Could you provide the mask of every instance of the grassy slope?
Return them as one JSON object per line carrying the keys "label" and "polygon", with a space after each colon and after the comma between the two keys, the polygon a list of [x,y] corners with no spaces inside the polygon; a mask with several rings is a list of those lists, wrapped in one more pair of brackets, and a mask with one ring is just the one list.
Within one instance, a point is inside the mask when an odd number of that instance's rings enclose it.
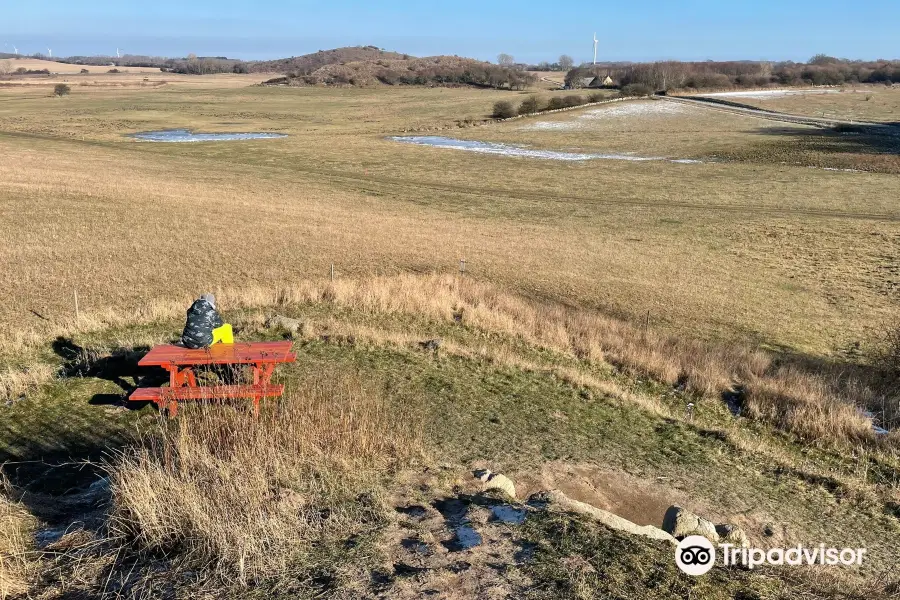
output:
{"label": "grassy slope", "polygon": [[[734,420],[717,401],[699,401],[696,420],[687,422],[683,408],[689,398],[649,381],[602,369],[495,333],[413,318],[382,316],[319,305],[301,305],[287,311],[306,320],[307,339],[298,344],[299,362],[278,372],[288,386],[288,393],[323,370],[343,370],[381,387],[392,401],[425,416],[426,437],[431,456],[460,474],[474,466],[488,466],[524,482],[549,465],[590,467],[650,481],[650,490],[671,502],[681,502],[717,521],[739,522],[758,544],[822,541],[836,545],[865,545],[872,556],[863,576],[870,582],[895,562],[900,523],[876,484],[884,479],[877,462],[864,466],[840,450],[807,448],[746,419]],[[122,391],[105,371],[102,378],[88,377],[55,383],[6,410],[4,422],[18,424],[0,435],[5,459],[29,460],[42,456],[100,456],[127,439],[128,432],[153,427],[153,408],[137,412],[91,405],[89,399],[109,401],[108,394]],[[101,349],[165,340],[177,330],[177,322],[168,321],[142,327],[100,331],[76,336],[71,340],[81,347]],[[546,535],[558,526],[539,521],[528,530],[550,564],[574,553],[589,561],[600,560],[576,540]],[[593,385],[579,385],[553,374],[554,367],[567,366],[659,403],[662,414],[612,396]],[[612,536],[634,553],[630,559],[641,563],[660,552],[655,547],[575,524],[572,536]],[[259,328],[260,313],[232,314],[244,335],[260,340],[278,333]],[[551,589],[572,585],[582,576],[561,577],[539,560],[532,575]],[[417,348],[413,340],[437,335],[445,339],[445,349],[436,357]],[[625,582],[587,577],[597,589],[619,589]],[[778,537],[769,540],[760,533],[765,522],[774,524]],[[493,359],[478,356],[485,346],[504,350]],[[130,384],[129,368],[113,368]],[[530,368],[516,367],[517,361],[530,361]],[[655,575],[643,581],[651,590]],[[60,475],[51,471],[43,482]]]}

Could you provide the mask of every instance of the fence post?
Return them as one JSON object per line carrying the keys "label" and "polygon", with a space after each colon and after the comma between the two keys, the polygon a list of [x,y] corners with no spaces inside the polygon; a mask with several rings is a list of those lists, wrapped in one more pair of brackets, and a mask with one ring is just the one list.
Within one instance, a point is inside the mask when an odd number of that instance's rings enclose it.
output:
{"label": "fence post", "polygon": [[74,289],[75,312],[76,316],[76,320],[80,319],[79,305],[78,298],[77,289]]}
{"label": "fence post", "polygon": [[331,266],[331,281],[334,282],[334,263],[332,263]]}
{"label": "fence post", "polygon": [[464,275],[466,271],[466,260],[464,259],[460,259],[459,271],[461,275]]}

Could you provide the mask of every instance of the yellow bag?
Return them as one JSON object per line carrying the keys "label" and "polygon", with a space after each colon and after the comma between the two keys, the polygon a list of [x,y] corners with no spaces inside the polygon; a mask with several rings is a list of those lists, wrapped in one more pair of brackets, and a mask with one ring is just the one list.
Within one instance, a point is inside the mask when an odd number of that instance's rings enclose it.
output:
{"label": "yellow bag", "polygon": [[233,344],[234,340],[232,326],[226,323],[219,327],[212,330],[213,339],[212,344],[222,343],[225,344]]}

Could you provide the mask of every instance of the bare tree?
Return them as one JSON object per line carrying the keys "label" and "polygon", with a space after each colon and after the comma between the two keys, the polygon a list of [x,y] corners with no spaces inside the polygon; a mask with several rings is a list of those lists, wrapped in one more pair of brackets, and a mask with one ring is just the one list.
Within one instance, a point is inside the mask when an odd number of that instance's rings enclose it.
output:
{"label": "bare tree", "polygon": [[508,67],[512,67],[515,63],[514,57],[510,55],[505,53],[500,53],[497,58],[498,64],[504,66]]}
{"label": "bare tree", "polygon": [[574,63],[573,59],[568,55],[563,54],[559,57],[558,62],[559,66],[561,70],[565,70],[567,71],[573,67]]}
{"label": "bare tree", "polygon": [[0,77],[5,77],[11,74],[13,70],[11,61],[7,60],[0,60]]}

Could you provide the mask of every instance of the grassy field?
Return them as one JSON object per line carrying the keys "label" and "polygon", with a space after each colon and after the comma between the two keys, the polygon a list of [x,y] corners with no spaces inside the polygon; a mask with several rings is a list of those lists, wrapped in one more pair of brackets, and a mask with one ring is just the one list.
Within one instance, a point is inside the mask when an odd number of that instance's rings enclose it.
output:
{"label": "grassy field", "polygon": [[[831,132],[658,101],[635,100],[478,126],[498,99],[518,103],[531,93],[442,88],[259,88],[257,76],[179,77],[133,73],[122,86],[110,76],[55,99],[46,85],[0,87],[0,399],[0,453],[16,489],[0,507],[0,551],[20,559],[1,574],[9,591],[29,583],[61,593],[130,592],[132,570],[148,585],[208,568],[211,580],[183,580],[191,594],[219,579],[273,597],[330,593],[413,598],[434,589],[491,596],[478,582],[489,574],[497,595],[663,597],[669,588],[691,597],[887,597],[898,589],[889,569],[897,562],[897,434],[876,436],[857,404],[895,425],[898,414],[862,361],[878,334],[898,317],[896,157],[862,138],[835,149]],[[283,337],[262,324],[275,311],[303,319],[298,364],[280,371],[290,405],[322,408],[265,414],[289,420],[294,435],[272,437],[240,411],[187,411],[177,426],[120,406],[122,396],[139,381],[135,360],[146,347],[173,339],[189,300],[210,289],[244,340]],[[641,522],[657,524],[667,504],[680,502],[716,520],[736,522],[760,545],[802,541],[865,542],[873,557],[867,569],[835,577],[716,571],[716,586],[675,573],[665,546],[641,543],[570,516],[539,513],[520,531],[491,523],[466,471],[482,466],[510,474],[525,493],[552,486]],[[654,158],[560,162],[401,144],[387,138],[400,135],[441,135],[543,149]],[[90,560],[40,556],[40,567],[22,559],[30,528],[66,525],[77,517],[90,529]],[[487,543],[465,559],[440,549],[449,534],[440,511],[450,502],[474,503]],[[288,138],[222,143],[157,144],[135,141],[129,133],[169,128],[287,133]],[[111,460],[114,536],[97,533],[107,517],[84,499],[103,459]],[[248,506],[213,521],[203,506],[244,496]],[[404,553],[413,538],[438,552],[417,558]],[[742,398],[743,416],[735,419],[722,401],[723,394]],[[425,503],[427,515],[415,523],[398,509]],[[167,490],[171,511],[155,511],[154,490]],[[418,342],[441,337],[440,352],[424,352]],[[594,550],[617,547],[624,560]]]}
{"label": "grassy field", "polygon": [[[16,75],[0,78],[0,87],[15,88],[26,88],[33,91],[48,92],[57,84],[62,83],[79,88],[153,88],[172,84],[181,87],[197,87],[202,89],[244,87],[265,81],[274,75],[265,73],[237,75],[229,74],[220,74],[197,77],[183,74],[162,72],[159,68],[143,67],[122,67],[68,64],[38,59],[21,58],[19,59],[0,59],[0,66],[7,67],[11,73],[20,68],[31,70],[48,70],[50,75]],[[82,73],[83,68],[89,72]]]}
{"label": "grassy field", "polygon": [[[826,354],[860,341],[895,314],[897,274],[894,268],[896,207],[890,174],[833,172],[800,165],[774,165],[753,146],[777,138],[762,132],[760,120],[703,111],[578,121],[578,111],[484,127],[457,129],[459,121],[484,119],[496,99],[522,99],[526,94],[458,89],[201,89],[186,87],[173,84],[155,89],[76,89],[70,98],[56,99],[43,90],[0,89],[0,146],[13,159],[0,164],[0,210],[3,216],[3,288],[0,315],[9,332],[44,323],[32,310],[54,320],[71,315],[75,288],[85,308],[133,307],[159,299],[194,294],[200,288],[256,283],[274,284],[327,273],[333,262],[341,275],[453,269],[465,257],[470,273],[533,295],[555,298],[634,319],[650,317],[654,324],[704,337],[741,338]],[[398,144],[385,138],[393,133],[433,131],[447,126],[450,135],[563,149],[708,160],[703,164],[599,160],[568,163],[517,159]],[[210,131],[278,131],[290,134],[288,139],[226,144],[146,144],[124,137],[128,133],[178,126]],[[531,130],[536,121],[589,123],[585,130]],[[713,163],[718,154],[746,158]]]}
{"label": "grassy field", "polygon": [[769,97],[740,97],[724,98],[770,110],[810,116],[852,120],[896,123],[900,122],[900,91],[896,87],[865,85],[841,88],[834,93],[821,93],[803,94]]}
{"label": "grassy field", "polygon": [[[175,317],[71,335],[64,343],[82,352],[62,365],[84,375],[45,387],[9,409],[0,432],[0,457],[15,461],[12,472],[31,479],[23,502],[51,524],[72,516],[56,499],[61,487],[84,489],[97,467],[68,465],[62,457],[76,455],[98,460],[136,444],[114,472],[115,531],[131,541],[131,550],[97,540],[87,556],[73,562],[64,554],[40,581],[70,593],[100,587],[112,556],[144,547],[150,554],[120,568],[146,574],[146,585],[159,573],[196,591],[211,582],[192,582],[181,573],[203,568],[236,585],[271,586],[276,597],[351,589],[362,595],[372,592],[367,573],[388,571],[387,591],[394,597],[414,597],[435,586],[461,598],[474,576],[503,592],[578,598],[582,583],[599,594],[630,588],[629,597],[654,598],[668,585],[711,599],[757,590],[763,598],[833,597],[815,584],[828,574],[848,598],[863,585],[878,599],[895,584],[890,569],[896,558],[897,459],[861,445],[800,444],[762,422],[734,418],[717,398],[700,396],[610,365],[620,362],[612,348],[601,356],[568,345],[579,326],[584,346],[615,337],[601,324],[569,317],[571,332],[559,332],[561,315],[465,280],[409,278],[315,287],[285,298],[279,310],[305,322],[295,345],[301,360],[278,371],[289,392],[281,409],[270,405],[261,421],[224,407],[187,407],[172,428],[154,418],[152,408],[128,411],[112,401],[143,373],[133,365],[142,347],[170,339],[181,321]],[[745,574],[716,570],[713,580],[687,578],[671,569],[666,544],[637,541],[597,525],[535,513],[524,530],[474,521],[485,536],[484,545],[462,555],[440,550],[453,534],[442,521],[409,522],[394,508],[467,499],[475,492],[465,470],[486,467],[512,476],[522,501],[533,491],[553,487],[642,524],[660,524],[665,507],[676,502],[719,522],[736,522],[762,547],[822,540],[831,544],[866,545],[872,557],[864,570],[843,570],[811,577],[767,571]],[[274,339],[284,333],[261,326],[269,309],[231,309],[227,314],[247,339]],[[435,551],[423,558],[406,554],[399,540],[411,537]],[[535,560],[522,564],[506,554],[511,544],[534,549]],[[423,351],[416,342],[436,335],[444,340],[439,352]],[[598,578],[577,566],[584,560],[618,576]],[[377,499],[370,516],[360,515],[359,493]],[[422,570],[416,578],[394,574],[398,564],[411,564]],[[589,541],[623,547],[619,552],[597,552]],[[465,314],[462,325],[445,313],[454,304]],[[313,553],[306,547],[320,532],[326,538]],[[21,462],[37,454],[46,458],[39,466]],[[687,417],[686,402],[698,402],[694,416]],[[321,521],[314,514],[327,507],[331,517]],[[454,562],[465,559],[472,571],[457,569]]]}
{"label": "grassy field", "polygon": [[160,69],[151,67],[121,67],[86,65],[82,65],[63,63],[51,60],[47,60],[31,58],[14,58],[10,59],[0,59],[9,61],[9,65],[13,72],[20,68],[28,70],[47,70],[54,74],[80,74],[82,69],[86,69],[95,74],[102,73],[106,73],[111,69],[116,68],[122,73],[160,73]]}

